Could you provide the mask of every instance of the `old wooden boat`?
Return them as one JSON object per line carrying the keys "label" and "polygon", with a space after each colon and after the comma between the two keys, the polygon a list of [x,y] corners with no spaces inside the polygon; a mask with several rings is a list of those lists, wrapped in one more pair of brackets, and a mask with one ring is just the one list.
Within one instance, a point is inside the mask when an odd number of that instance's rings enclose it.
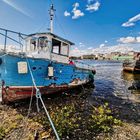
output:
{"label": "old wooden boat", "polygon": [[139,54],[138,52],[137,57],[135,57],[135,60],[131,61],[128,60],[124,61],[123,66],[123,71],[130,72],[131,73],[140,74],[140,65]]}
{"label": "old wooden boat", "polygon": [[[58,91],[64,91],[67,89],[79,86],[80,85],[86,84],[94,81],[94,77],[95,71],[93,67],[77,67],[77,65],[69,61],[70,47],[75,44],[53,33],[53,17],[54,9],[52,4],[50,11],[50,28],[51,32],[36,33],[27,35],[13,31],[0,28],[5,33],[0,33],[1,36],[2,34],[5,38],[5,42],[4,46],[0,51],[0,102],[4,101],[5,102],[14,101],[19,99],[23,99],[27,98],[31,96],[31,94],[36,94],[36,89],[40,90],[41,94],[46,94],[55,93]],[[10,49],[7,43],[7,40],[11,40],[18,44],[19,44],[20,49],[16,46],[14,50]],[[19,41],[9,36],[8,33],[12,33],[15,34],[19,37]]]}

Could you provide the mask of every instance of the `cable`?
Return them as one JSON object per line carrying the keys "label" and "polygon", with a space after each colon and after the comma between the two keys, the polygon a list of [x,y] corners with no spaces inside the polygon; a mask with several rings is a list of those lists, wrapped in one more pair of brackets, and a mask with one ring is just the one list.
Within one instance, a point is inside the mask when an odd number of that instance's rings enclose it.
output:
{"label": "cable", "polygon": [[34,87],[32,85],[32,90],[30,100],[28,111],[28,113],[26,117],[27,118],[28,118],[31,110],[31,108],[33,96]]}
{"label": "cable", "polygon": [[57,140],[60,140],[59,136],[52,121],[50,116],[43,101],[40,91],[37,87],[36,82],[35,84],[35,79],[34,79],[32,71],[27,57],[26,58],[27,62],[30,73],[32,80],[34,86],[36,90],[36,98],[39,98],[42,104],[46,114],[48,118],[54,132],[56,136]]}
{"label": "cable", "polygon": [[62,30],[65,36],[67,37],[66,33],[64,29],[60,23],[58,18],[57,17],[57,16],[55,12],[55,17],[61,30]]}
{"label": "cable", "polygon": [[[44,26],[48,27],[49,25],[48,21],[47,23],[45,22],[44,22],[37,31],[38,32],[40,32],[43,28]],[[47,29],[48,29],[48,28],[47,27]]]}

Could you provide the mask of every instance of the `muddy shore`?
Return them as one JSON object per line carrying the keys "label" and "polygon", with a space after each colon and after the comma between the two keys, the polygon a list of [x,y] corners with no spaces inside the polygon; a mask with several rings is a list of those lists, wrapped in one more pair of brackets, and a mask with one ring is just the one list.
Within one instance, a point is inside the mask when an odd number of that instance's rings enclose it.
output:
{"label": "muddy shore", "polygon": [[[119,140],[140,140],[140,104],[132,101],[128,99],[121,99],[114,96],[110,96],[105,98],[101,97],[92,96],[92,102],[88,99],[91,98],[91,94],[94,89],[92,88],[80,88],[73,91],[69,91],[60,95],[56,96],[43,97],[44,102],[50,114],[54,120],[55,125],[60,135],[61,139],[66,140],[66,139],[81,140],[92,140],[96,139],[102,140],[107,139],[114,140],[112,139]],[[35,133],[39,134],[37,139],[52,140],[56,138],[49,124],[45,113],[40,103],[39,102],[40,112],[37,112],[36,105],[36,101],[34,97],[33,100],[31,110],[27,119],[27,117],[30,99],[6,105],[0,105],[0,138],[6,140],[33,140],[35,137]],[[96,115],[97,114],[92,112],[92,108],[97,108],[102,105],[103,107],[106,102],[108,107],[111,111],[110,113],[113,117],[121,122],[121,124],[112,124],[107,127],[108,132],[104,130],[106,130],[106,124],[104,125],[105,129],[98,129],[101,131],[95,131],[91,125],[93,125],[88,116]],[[65,119],[62,117],[61,113],[64,113]],[[54,115],[59,115],[59,119]]]}

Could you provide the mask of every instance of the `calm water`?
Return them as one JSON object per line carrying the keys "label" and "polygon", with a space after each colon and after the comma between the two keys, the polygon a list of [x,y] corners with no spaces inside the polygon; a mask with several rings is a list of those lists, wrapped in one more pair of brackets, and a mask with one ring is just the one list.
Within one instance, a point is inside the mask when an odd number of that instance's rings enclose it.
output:
{"label": "calm water", "polygon": [[[96,72],[95,81],[95,88],[93,92],[93,96],[99,96],[103,97],[110,96],[116,96],[120,98],[128,98],[131,100],[138,101],[139,103],[140,99],[140,75],[135,75],[128,73],[122,71],[122,63],[120,62],[102,61],[99,61],[87,60],[84,62],[94,65],[97,73]],[[130,88],[131,88],[131,90],[127,89]],[[133,84],[133,88],[132,90],[132,86]]]}

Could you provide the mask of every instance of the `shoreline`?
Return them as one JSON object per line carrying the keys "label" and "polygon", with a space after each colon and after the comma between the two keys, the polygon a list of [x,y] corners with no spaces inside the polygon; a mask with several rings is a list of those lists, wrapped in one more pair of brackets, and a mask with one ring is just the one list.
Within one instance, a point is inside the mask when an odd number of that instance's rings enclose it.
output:
{"label": "shoreline", "polygon": [[[64,108],[62,107],[69,107],[64,111],[71,111],[70,114],[76,114],[76,116],[73,116],[73,120],[77,117],[81,118],[81,120],[79,120],[79,126],[75,129],[74,123],[70,125],[72,125],[69,134],[64,135],[66,134],[65,130],[61,138],[61,139],[65,140],[66,139],[80,140],[91,139],[100,139],[98,140],[107,139],[114,139],[118,140],[122,139],[140,139],[140,105],[137,103],[133,103],[132,101],[124,100],[114,96],[104,98],[97,97],[93,95],[92,96],[92,105],[89,101],[89,97],[91,97],[91,94],[93,90],[93,88],[88,88],[90,89],[85,88],[83,92],[83,89],[78,89],[74,91],[70,91],[64,94],[65,95],[60,95],[56,97],[43,97],[46,106],[50,113],[50,114],[54,114],[58,109],[61,112]],[[28,138],[33,139],[36,128],[39,132],[40,139],[42,137],[52,140],[55,139],[54,135],[51,129],[48,124],[46,118],[44,121],[44,110],[43,110],[40,105],[41,110],[38,114],[36,111],[36,107],[35,100],[33,100],[32,109],[29,117],[27,121],[30,123],[26,124],[26,125],[29,131],[25,133],[25,132],[21,130],[24,128],[23,124],[22,124],[27,115],[28,109],[29,99],[27,102],[27,100],[22,102],[6,105],[0,105],[1,114],[0,121],[3,122],[6,120],[5,116],[9,115],[9,120],[13,118],[14,118],[15,114],[20,118],[21,116],[21,119],[17,121],[15,116],[15,126],[11,128],[11,130],[5,136],[5,140],[12,138],[14,134],[14,136],[18,136],[17,130],[26,138],[24,139]],[[92,106],[93,107],[99,107],[101,104],[102,106],[106,103],[108,103],[112,113],[112,116],[117,119],[121,121],[123,125],[113,125],[109,127],[111,127],[111,131],[107,132],[93,133],[93,131],[88,128],[87,124],[89,124],[89,120],[87,118],[88,115],[90,115]],[[16,126],[16,122],[21,122],[17,125]],[[63,123],[58,125],[59,126],[63,125]],[[71,108],[73,105],[75,108]],[[68,120],[71,121],[70,117]],[[32,127],[32,125],[34,126],[36,127]]]}

